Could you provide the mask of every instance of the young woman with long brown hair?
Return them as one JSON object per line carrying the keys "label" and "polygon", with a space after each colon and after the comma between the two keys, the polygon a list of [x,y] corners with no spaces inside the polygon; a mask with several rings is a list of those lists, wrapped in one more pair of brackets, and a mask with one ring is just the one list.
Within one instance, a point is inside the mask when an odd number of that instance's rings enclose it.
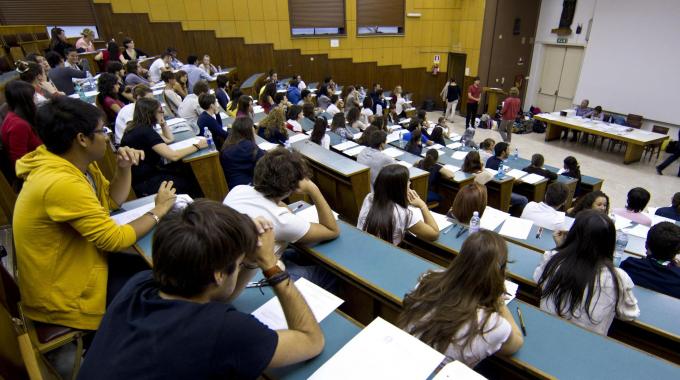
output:
{"label": "young woman with long brown hair", "polygon": [[503,238],[491,231],[481,230],[466,239],[459,253],[445,271],[429,271],[422,276],[418,287],[404,297],[402,312],[398,320],[399,326],[446,356],[446,361],[459,360],[472,368],[485,358],[496,353],[503,355],[512,355],[524,344],[522,334],[504,301],[503,296],[505,292],[504,280],[508,255],[507,246]]}
{"label": "young woman with long brown hair", "polygon": [[456,195],[449,211],[447,215],[452,218],[455,218],[459,223],[468,224],[473,215],[476,210],[481,217],[487,205],[487,191],[486,186],[474,182],[463,187]]}

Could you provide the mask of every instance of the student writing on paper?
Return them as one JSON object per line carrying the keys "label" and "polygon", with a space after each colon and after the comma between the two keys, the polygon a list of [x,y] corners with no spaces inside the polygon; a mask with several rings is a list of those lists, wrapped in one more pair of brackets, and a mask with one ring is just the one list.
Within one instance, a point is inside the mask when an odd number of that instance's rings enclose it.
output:
{"label": "student writing on paper", "polygon": [[331,127],[331,132],[332,132],[338,135],[342,138],[348,140],[353,140],[354,133],[349,127],[346,123],[344,114],[342,112],[338,112],[333,114],[332,118]]}
{"label": "student writing on paper", "polygon": [[455,174],[437,162],[439,157],[437,150],[431,149],[427,151],[424,159],[417,162],[414,166],[421,169],[429,172],[428,181],[428,193],[427,202],[439,202],[443,200],[442,196],[435,191],[438,185],[440,177],[446,180],[451,180]]}
{"label": "student writing on paper", "polygon": [[405,296],[403,303],[403,310],[398,319],[398,326],[410,333],[446,356],[445,363],[458,359],[471,368],[487,357],[496,353],[508,356],[518,351],[524,343],[521,332],[504,301],[505,285],[505,274],[508,257],[507,245],[502,237],[491,231],[481,230],[466,239],[459,253],[445,271],[429,271],[422,276],[417,288]]}
{"label": "student writing on paper", "polygon": [[330,136],[326,134],[326,130],[328,125],[326,117],[315,117],[314,125],[310,135],[310,140],[326,149],[330,149]]}
{"label": "student writing on paper", "polygon": [[[319,266],[309,265],[299,258],[294,250],[285,251],[288,243],[312,244],[337,238],[340,230],[330,207],[317,186],[309,179],[310,173],[303,157],[297,152],[291,152],[283,148],[277,148],[266,153],[258,162],[255,168],[252,186],[243,185],[232,188],[225,198],[223,203],[252,217],[262,216],[273,222],[278,255],[294,277],[303,277],[325,288],[332,287],[333,277]],[[290,211],[282,201],[295,193],[309,196],[317,210],[320,223],[311,223]]]}
{"label": "student writing on paper", "polygon": [[288,109],[287,114],[286,128],[294,132],[304,132],[302,127],[301,122],[304,117],[301,106],[293,105]]}
{"label": "student writing on paper", "polygon": [[255,141],[253,121],[249,118],[237,118],[232,125],[229,136],[222,147],[220,154],[220,160],[223,171],[229,187],[233,188],[240,185],[248,185],[252,183],[256,163],[264,156],[265,151],[259,148]]}
{"label": "student writing on paper", "polygon": [[479,216],[481,217],[487,205],[487,191],[486,186],[476,183],[472,183],[463,187],[456,195],[447,216],[456,220],[456,221],[467,225],[475,212],[478,212]]}
{"label": "student writing on paper", "polygon": [[233,98],[238,99],[236,107],[233,110],[234,115],[235,118],[248,117],[252,120],[254,120],[253,100],[250,96],[244,95],[240,95],[236,98],[236,93],[235,91]]}
{"label": "student writing on paper", "polygon": [[630,190],[627,195],[627,202],[625,208],[616,208],[612,210],[613,214],[618,215],[637,223],[647,226],[651,226],[651,219],[646,215],[642,213],[649,201],[650,197],[650,194],[645,188],[637,187]]}
{"label": "student writing on paper", "polygon": [[[130,121],[121,141],[121,145],[144,151],[146,159],[132,169],[132,186],[137,196],[141,197],[155,193],[160,183],[172,180],[178,192],[190,194],[194,198],[200,197],[201,194],[193,176],[182,163],[177,162],[184,157],[207,147],[206,139],[198,138],[195,144],[176,150],[169,147],[167,143],[173,141],[173,135],[165,121],[163,110],[159,102],[154,99],[143,98],[136,101],[133,120]],[[158,123],[161,127],[162,135],[158,134],[153,128]],[[161,161],[162,157],[174,164],[163,165]]]}
{"label": "student writing on paper", "polygon": [[573,207],[568,210],[566,215],[573,218],[581,212],[583,211],[592,209],[597,210],[607,215],[609,214],[609,204],[610,206],[609,198],[606,194],[601,191],[597,190],[588,193],[579,199]]}
{"label": "student writing on paper", "polygon": [[145,265],[139,257],[115,253],[133,245],[137,239],[153,228],[157,220],[163,217],[174,204],[175,193],[171,183],[163,183],[158,189],[154,208],[148,213],[126,225],[118,225],[109,215],[111,209],[115,209],[127,199],[131,183],[131,168],[145,159],[144,152],[126,147],[119,148],[117,154],[117,171],[110,183],[100,171],[96,161],[104,157],[109,141],[103,128],[105,116],[99,109],[82,101],[66,97],[56,97],[38,109],[36,117],[36,129],[44,144],[17,161],[17,176],[25,181],[15,205],[13,227],[19,273],[19,284],[24,312],[31,320],[94,331],[99,325],[107,304],[130,276]]}
{"label": "student writing on paper", "polygon": [[[181,210],[168,215],[158,226],[153,239],[153,271],[142,271],[129,281],[109,308],[96,335],[79,374],[82,379],[189,378],[201,379],[216,378],[258,379],[265,369],[279,367],[307,360],[319,354],[324,346],[324,337],[309,307],[286,272],[277,267],[274,252],[274,233],[270,222],[261,218],[253,220],[224,205],[208,200],[198,200]],[[237,297],[258,269],[262,270],[282,306],[290,329],[273,331],[250,315],[238,311],[228,303]]]}
{"label": "student writing on paper", "polygon": [[408,231],[427,241],[436,241],[439,236],[439,229],[435,220],[425,203],[414,190],[410,189],[409,170],[401,165],[394,164],[384,167],[379,173],[374,184],[374,191],[366,196],[363,202],[356,227],[386,241],[399,245]]}
{"label": "student writing on paper", "polygon": [[423,146],[421,140],[422,131],[419,127],[414,129],[414,130],[410,132],[410,137],[405,146],[404,150],[415,155],[419,156],[422,154]]}
{"label": "student writing on paper", "polygon": [[676,192],[672,197],[671,206],[658,208],[655,213],[656,215],[664,217],[678,221],[680,221],[680,192]]}
{"label": "student writing on paper", "polygon": [[545,252],[541,262],[534,272],[533,277],[541,291],[541,309],[566,319],[598,334],[606,335],[614,317],[624,320],[634,320],[641,314],[633,290],[634,284],[630,277],[622,269],[614,267],[613,258],[616,236],[615,226],[611,219],[605,214],[595,210],[587,210],[578,214],[572,227],[569,232],[559,231],[554,234],[557,249]]}
{"label": "student writing on paper", "polygon": [[480,153],[475,150],[468,152],[464,159],[461,169],[462,172],[473,175],[475,179],[475,182],[484,185],[493,179],[493,175],[484,170],[483,171],[484,167],[480,159]]}
{"label": "student writing on paper", "polygon": [[288,141],[288,131],[285,125],[285,113],[283,109],[277,107],[270,112],[264,119],[259,122],[258,127],[258,135],[268,141],[272,143],[283,145]]}
{"label": "student writing on paper", "polygon": [[349,126],[354,129],[360,131],[364,131],[368,127],[368,123],[363,123],[360,119],[361,115],[361,111],[358,107],[354,107],[348,111],[346,116],[346,120]]}
{"label": "student writing on paper", "polygon": [[674,260],[675,256],[680,254],[680,227],[670,222],[661,222],[651,227],[647,235],[645,244],[647,251],[647,256],[642,258],[630,257],[623,261],[620,266],[631,278],[635,284],[680,299],[680,268]]}
{"label": "student writing on paper", "polygon": [[522,170],[528,173],[537,174],[549,179],[549,180],[553,181],[557,179],[557,174],[548,170],[543,167],[544,163],[544,159],[543,155],[539,154],[533,154],[531,160],[531,164],[523,169]]}
{"label": "student writing on paper", "polygon": [[362,140],[366,142],[367,147],[360,152],[357,157],[357,162],[364,165],[368,166],[370,171],[371,186],[373,187],[375,181],[382,168],[388,165],[396,163],[395,159],[382,152],[385,148],[387,134],[383,131],[375,129],[371,130],[367,129],[362,136]]}
{"label": "student writing on paper", "polygon": [[521,218],[533,221],[537,226],[549,229],[555,231],[560,229],[564,222],[565,213],[558,211],[564,204],[567,199],[569,192],[568,186],[560,182],[554,182],[548,186],[544,197],[544,201],[539,203],[533,201],[528,203],[521,214]]}

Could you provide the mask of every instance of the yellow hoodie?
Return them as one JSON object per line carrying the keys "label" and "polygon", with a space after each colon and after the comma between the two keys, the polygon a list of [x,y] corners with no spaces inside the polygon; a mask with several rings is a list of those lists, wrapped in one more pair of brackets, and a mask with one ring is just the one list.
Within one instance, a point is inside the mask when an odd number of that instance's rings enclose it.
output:
{"label": "yellow hoodie", "polygon": [[110,207],[119,207],[109,196],[109,183],[94,162],[87,167],[96,187],[96,192],[85,175],[70,162],[48,151],[43,144],[16,162],[16,174],[25,181],[16,203],[13,224],[19,274],[19,283],[25,314],[33,320],[90,330],[97,329],[105,311],[108,270],[105,252],[115,252],[135,244],[136,234],[130,225],[119,226],[109,216]]}

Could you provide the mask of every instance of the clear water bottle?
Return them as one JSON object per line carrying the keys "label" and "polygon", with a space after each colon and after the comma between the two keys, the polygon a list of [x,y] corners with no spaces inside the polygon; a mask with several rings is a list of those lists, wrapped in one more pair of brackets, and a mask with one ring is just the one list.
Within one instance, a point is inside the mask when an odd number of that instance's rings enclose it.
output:
{"label": "clear water bottle", "polygon": [[496,178],[500,179],[503,178],[504,174],[504,163],[501,161],[499,164],[497,173],[496,174]]}
{"label": "clear water bottle", "polygon": [[616,241],[614,255],[613,257],[614,265],[618,267],[621,261],[624,254],[624,251],[628,243],[628,237],[626,233],[619,229],[616,233]]}
{"label": "clear water bottle", "polygon": [[86,77],[88,85],[90,90],[95,90],[95,86],[93,77],[90,71],[88,70],[86,70]]}
{"label": "clear water bottle", "polygon": [[513,154],[513,159],[516,160],[518,159],[519,155],[519,153],[518,148],[515,148]]}
{"label": "clear water bottle", "polygon": [[289,140],[286,140],[284,143],[285,150],[286,149],[290,151],[292,150],[292,146]]}
{"label": "clear water bottle", "polygon": [[78,83],[76,83],[74,87],[75,91],[78,95],[81,101],[87,102],[87,98],[80,84]]}
{"label": "clear water bottle", "polygon": [[208,128],[204,126],[203,135],[206,139],[207,145],[208,145],[208,149],[211,151],[215,150],[215,147],[212,135]]}
{"label": "clear water bottle", "polygon": [[469,228],[469,233],[471,234],[479,231],[480,227],[480,219],[479,214],[476,210],[475,212],[474,210],[472,218],[470,219]]}

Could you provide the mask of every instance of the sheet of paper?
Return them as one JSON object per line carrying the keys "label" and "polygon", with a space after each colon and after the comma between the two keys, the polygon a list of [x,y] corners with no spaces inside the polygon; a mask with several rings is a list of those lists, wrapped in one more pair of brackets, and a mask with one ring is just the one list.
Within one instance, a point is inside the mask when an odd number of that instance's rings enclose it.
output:
{"label": "sheet of paper", "polygon": [[655,215],[657,209],[658,211],[659,207],[654,207],[650,206],[648,207],[647,208],[647,212],[651,215]]}
{"label": "sheet of paper", "polygon": [[[461,147],[462,147],[462,143],[456,142],[448,144],[447,143],[446,147],[452,149],[457,149]],[[452,137],[453,140],[456,137]],[[458,138],[460,138],[459,136]]]}
{"label": "sheet of paper", "polygon": [[399,157],[405,153],[404,151],[394,147],[391,147],[384,150],[383,149],[383,153],[393,158]]}
{"label": "sheet of paper", "polygon": [[260,143],[259,142],[258,147],[261,149],[268,151],[275,149],[277,146],[278,148],[278,144],[271,143],[267,141],[265,141]]}
{"label": "sheet of paper", "polygon": [[653,215],[653,213],[650,217],[652,221],[652,226],[662,222],[666,222],[675,223],[676,221],[672,219],[664,217],[657,215]]}
{"label": "sheet of paper", "polygon": [[493,231],[511,215],[489,206],[487,206],[484,210],[480,220],[480,227],[487,230]]}
{"label": "sheet of paper", "polygon": [[350,148],[360,145],[352,141],[346,141],[344,142],[339,144],[333,145],[333,148],[340,151],[343,151]]}
{"label": "sheet of paper", "polygon": [[614,215],[615,229],[619,230],[630,227],[632,225],[632,221],[628,219],[618,215]]}
{"label": "sheet of paper", "polygon": [[431,212],[431,214],[435,220],[438,226],[439,230],[440,231],[441,231],[453,224],[452,221],[449,220],[446,215],[434,212]]}
{"label": "sheet of paper", "polygon": [[359,132],[354,134],[353,133],[353,137],[355,140],[360,138],[363,134],[363,132]]}
{"label": "sheet of paper", "polygon": [[400,132],[398,131],[397,131],[390,133],[386,138],[386,143],[388,144],[392,142],[400,140]]}
{"label": "sheet of paper", "polygon": [[562,225],[559,229],[559,230],[564,231],[569,231],[573,225],[575,219],[571,217],[565,216],[564,223],[563,221]]}
{"label": "sheet of paper", "polygon": [[356,146],[356,147],[345,150],[342,152],[345,154],[353,157],[358,155],[364,148],[367,148],[364,146]]}
{"label": "sheet of paper", "polygon": [[[312,206],[308,207],[301,211],[296,212],[295,214],[301,217],[311,223],[319,223],[318,213],[316,207]],[[332,211],[333,215],[336,220],[338,219],[338,213],[334,211]]]}
{"label": "sheet of paper", "polygon": [[405,119],[404,119],[400,121],[399,120],[399,124],[406,124],[410,123],[411,119],[412,118],[407,118]]}
{"label": "sheet of paper", "polygon": [[[146,204],[128,211],[123,212],[110,216],[118,225],[122,225],[127,224],[141,217],[147,212],[151,210],[155,207],[155,202],[150,202]],[[176,196],[175,205],[183,208],[194,200],[187,194],[180,194]]]}
{"label": "sheet of paper", "polygon": [[177,125],[184,123],[186,123],[186,119],[182,118],[172,118],[167,120],[166,119],[166,124],[171,127]]}
{"label": "sheet of paper", "polygon": [[309,379],[314,380],[380,379],[427,379],[444,359],[444,355],[438,352],[416,338],[378,317],[366,327],[315,372]]}
{"label": "sheet of paper", "polygon": [[489,168],[485,168],[484,170],[491,174],[492,176],[496,176],[498,172],[499,171]]}
{"label": "sheet of paper", "polygon": [[255,114],[264,112],[264,108],[260,106],[253,106],[253,113]]}
{"label": "sheet of paper", "polygon": [[310,136],[303,133],[298,133],[300,134],[296,134],[289,137],[289,141],[291,144],[300,141],[311,138],[310,137]]}
{"label": "sheet of paper", "polygon": [[639,224],[635,226],[623,231],[631,235],[646,239],[648,233],[650,228],[644,225]]}
{"label": "sheet of paper", "polygon": [[516,179],[519,179],[527,175],[528,173],[518,169],[511,169],[510,171],[505,174]]}
{"label": "sheet of paper", "polygon": [[434,380],[486,380],[486,378],[476,372],[463,363],[459,361],[454,361],[449,363],[441,369],[433,379]]}
{"label": "sheet of paper", "polygon": [[461,151],[457,151],[453,153],[451,157],[454,159],[459,160],[464,160],[468,153],[469,152]]}
{"label": "sheet of paper", "polygon": [[[341,305],[344,301],[331,293],[303,278],[300,278],[294,283],[309,306],[317,321],[320,322]],[[288,328],[287,322],[280,303],[277,297],[274,297],[252,313],[253,316],[273,330],[283,330]]]}
{"label": "sheet of paper", "polygon": [[404,166],[408,168],[412,167],[414,166],[410,163],[405,161],[397,161],[397,164]]}
{"label": "sheet of paper", "polygon": [[546,178],[542,176],[537,174],[531,173],[521,177],[521,181],[525,183],[532,184],[538,183],[539,182]]}
{"label": "sheet of paper", "polygon": [[506,305],[510,303],[516,296],[516,295],[519,285],[511,281],[507,280],[505,280],[505,293],[503,296],[504,301]]}
{"label": "sheet of paper", "polygon": [[566,170],[564,168],[560,168],[562,169],[559,169],[557,173],[558,175],[563,174]]}
{"label": "sheet of paper", "polygon": [[444,168],[454,173],[460,170],[460,168],[456,166],[448,164],[444,165]]}
{"label": "sheet of paper", "polygon": [[434,144],[428,148],[432,149],[436,149],[439,150],[443,148],[443,146],[439,144]]}
{"label": "sheet of paper", "polygon": [[187,139],[179,142],[174,143],[169,145],[169,149],[170,148],[176,151],[193,145],[194,144],[198,144],[198,138],[194,137],[194,138]]}
{"label": "sheet of paper", "polygon": [[505,221],[499,233],[501,235],[511,237],[518,239],[523,240],[527,239],[533,225],[533,221],[514,217],[510,216]]}

